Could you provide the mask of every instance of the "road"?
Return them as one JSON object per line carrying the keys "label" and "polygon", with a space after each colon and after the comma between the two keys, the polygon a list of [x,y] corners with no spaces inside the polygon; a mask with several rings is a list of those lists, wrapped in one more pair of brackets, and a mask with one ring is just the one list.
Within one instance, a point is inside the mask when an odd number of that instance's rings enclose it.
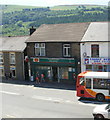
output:
{"label": "road", "polygon": [[94,107],[98,105],[96,104],[91,103],[93,102],[88,103],[80,101],[78,99],[76,96],[76,91],[72,90],[67,90],[57,89],[47,88],[35,87],[31,85],[22,85],[12,84],[0,83],[0,92],[2,99],[0,106],[0,108],[2,108],[1,117],[4,118],[93,118],[92,113]]}

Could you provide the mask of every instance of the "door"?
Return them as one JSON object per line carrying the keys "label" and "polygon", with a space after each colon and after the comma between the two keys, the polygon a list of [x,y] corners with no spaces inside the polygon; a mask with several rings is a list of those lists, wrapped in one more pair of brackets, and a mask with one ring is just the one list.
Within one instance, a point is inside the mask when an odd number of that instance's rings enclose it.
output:
{"label": "door", "polygon": [[58,76],[57,67],[52,67],[53,75],[53,81],[58,81]]}

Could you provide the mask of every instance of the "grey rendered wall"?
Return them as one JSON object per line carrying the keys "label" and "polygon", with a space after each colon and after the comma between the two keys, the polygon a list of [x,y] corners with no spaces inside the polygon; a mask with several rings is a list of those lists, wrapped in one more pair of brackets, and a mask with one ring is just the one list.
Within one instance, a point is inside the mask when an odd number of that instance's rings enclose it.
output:
{"label": "grey rendered wall", "polygon": [[20,52],[16,52],[16,75],[17,79],[22,80],[26,79],[23,77],[25,76],[24,73],[24,53]]}
{"label": "grey rendered wall", "polygon": [[3,52],[4,58],[4,72],[6,73],[10,73],[10,66],[9,61],[10,63],[9,58],[9,52]]}

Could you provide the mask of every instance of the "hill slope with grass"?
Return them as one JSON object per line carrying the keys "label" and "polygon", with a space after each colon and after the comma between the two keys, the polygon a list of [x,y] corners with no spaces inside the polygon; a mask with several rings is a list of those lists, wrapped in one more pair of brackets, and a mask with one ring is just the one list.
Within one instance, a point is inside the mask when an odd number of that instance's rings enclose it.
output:
{"label": "hill slope with grass", "polygon": [[106,6],[88,5],[65,5],[50,7],[44,7],[26,6],[8,5],[3,5],[1,6],[0,6],[2,13],[2,21],[0,26],[2,29],[2,33],[0,33],[4,36],[15,36],[28,35],[29,33],[29,29],[31,26],[38,27],[42,24],[52,24],[67,23],[84,22],[89,22],[104,21],[108,21],[108,12],[109,8]]}

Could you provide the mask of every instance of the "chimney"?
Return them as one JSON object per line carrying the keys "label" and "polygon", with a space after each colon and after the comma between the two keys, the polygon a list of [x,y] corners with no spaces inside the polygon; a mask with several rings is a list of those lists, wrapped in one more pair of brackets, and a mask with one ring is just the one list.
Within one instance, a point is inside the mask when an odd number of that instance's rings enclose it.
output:
{"label": "chimney", "polygon": [[32,28],[30,28],[30,35],[32,35],[36,30],[32,25]]}

